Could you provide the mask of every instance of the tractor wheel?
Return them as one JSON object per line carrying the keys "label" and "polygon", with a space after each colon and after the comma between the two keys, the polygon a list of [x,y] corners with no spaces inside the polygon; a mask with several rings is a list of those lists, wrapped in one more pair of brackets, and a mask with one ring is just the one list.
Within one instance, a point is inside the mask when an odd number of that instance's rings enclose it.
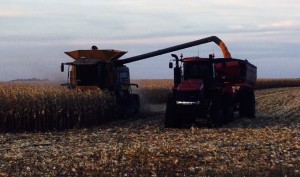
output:
{"label": "tractor wheel", "polygon": [[240,99],[240,103],[239,110],[240,117],[244,117],[253,118],[255,117],[255,97],[254,90],[252,89],[245,89],[241,91],[239,95]]}
{"label": "tractor wheel", "polygon": [[212,120],[213,126],[214,127],[221,127],[224,123],[223,115],[222,102],[222,95],[218,93],[216,93],[213,98],[210,112],[210,116]]}
{"label": "tractor wheel", "polygon": [[173,94],[170,94],[168,98],[166,110],[165,119],[165,128],[177,128],[178,124],[176,118],[177,118],[176,113],[176,104],[175,100],[173,96]]}
{"label": "tractor wheel", "polygon": [[190,106],[183,106],[177,105],[176,111],[177,110],[175,117],[178,124],[176,125],[179,125],[175,128],[180,128],[187,129],[191,128],[193,123],[195,122],[195,115],[193,113],[193,108]]}
{"label": "tractor wheel", "polygon": [[233,102],[233,98],[232,94],[228,93],[224,93],[223,96],[223,119],[225,124],[232,122],[233,122],[234,118],[234,113]]}

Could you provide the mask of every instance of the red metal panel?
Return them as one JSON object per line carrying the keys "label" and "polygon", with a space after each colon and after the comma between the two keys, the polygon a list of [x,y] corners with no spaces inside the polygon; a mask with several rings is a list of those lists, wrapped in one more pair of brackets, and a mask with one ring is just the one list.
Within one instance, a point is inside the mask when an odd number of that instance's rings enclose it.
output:
{"label": "red metal panel", "polygon": [[185,80],[181,82],[177,88],[178,91],[195,91],[203,89],[203,81],[199,79],[188,79],[190,80]]}

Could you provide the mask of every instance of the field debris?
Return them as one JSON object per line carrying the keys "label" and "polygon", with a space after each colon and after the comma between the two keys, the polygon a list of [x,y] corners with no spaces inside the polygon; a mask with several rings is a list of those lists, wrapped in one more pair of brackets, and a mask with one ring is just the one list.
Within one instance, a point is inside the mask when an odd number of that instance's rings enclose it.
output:
{"label": "field debris", "polygon": [[158,112],[154,114],[142,113],[143,119],[124,120],[110,123],[96,128],[86,129],[75,129],[58,132],[32,133],[6,133],[0,134],[0,176],[125,176],[299,176],[300,162],[300,101],[300,88],[283,88],[279,89],[260,90],[256,92],[257,102],[257,115],[255,119],[240,119],[222,128],[212,129],[201,127],[194,127],[185,130],[173,129],[165,129],[163,126],[164,112]]}

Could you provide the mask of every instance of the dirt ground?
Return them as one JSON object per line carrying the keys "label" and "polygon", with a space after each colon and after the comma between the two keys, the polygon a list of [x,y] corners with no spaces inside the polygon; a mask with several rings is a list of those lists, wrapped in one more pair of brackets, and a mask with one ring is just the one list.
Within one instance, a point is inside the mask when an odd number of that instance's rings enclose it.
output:
{"label": "dirt ground", "polygon": [[163,128],[164,110],[164,105],[148,105],[137,119],[124,120],[110,123],[102,126],[89,129],[78,129],[59,132],[34,133],[0,134],[0,176],[300,176],[300,88],[282,88],[256,91],[257,109],[257,116],[253,119],[240,119],[221,128],[213,129],[202,127],[194,127],[185,130],[173,129],[167,129]]}

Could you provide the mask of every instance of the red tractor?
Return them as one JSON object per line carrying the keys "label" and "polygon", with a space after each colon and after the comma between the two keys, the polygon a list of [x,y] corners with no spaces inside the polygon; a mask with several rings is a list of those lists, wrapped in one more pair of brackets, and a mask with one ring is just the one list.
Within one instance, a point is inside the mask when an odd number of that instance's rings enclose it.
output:
{"label": "red tractor", "polygon": [[[255,117],[255,101],[254,88],[256,80],[256,74],[257,68],[246,60],[236,59],[232,58],[225,45],[218,37],[212,37],[212,40],[220,46],[224,54],[224,58],[215,58],[212,53],[208,58],[192,57],[185,58],[172,54],[175,62],[174,73],[174,83],[173,92],[169,94],[167,105],[165,119],[165,128],[189,128],[196,120],[205,119],[209,121],[213,127],[218,127],[231,122],[234,120],[234,112],[239,111],[239,116],[251,118]],[[173,68],[173,64],[171,61],[168,67]]]}

